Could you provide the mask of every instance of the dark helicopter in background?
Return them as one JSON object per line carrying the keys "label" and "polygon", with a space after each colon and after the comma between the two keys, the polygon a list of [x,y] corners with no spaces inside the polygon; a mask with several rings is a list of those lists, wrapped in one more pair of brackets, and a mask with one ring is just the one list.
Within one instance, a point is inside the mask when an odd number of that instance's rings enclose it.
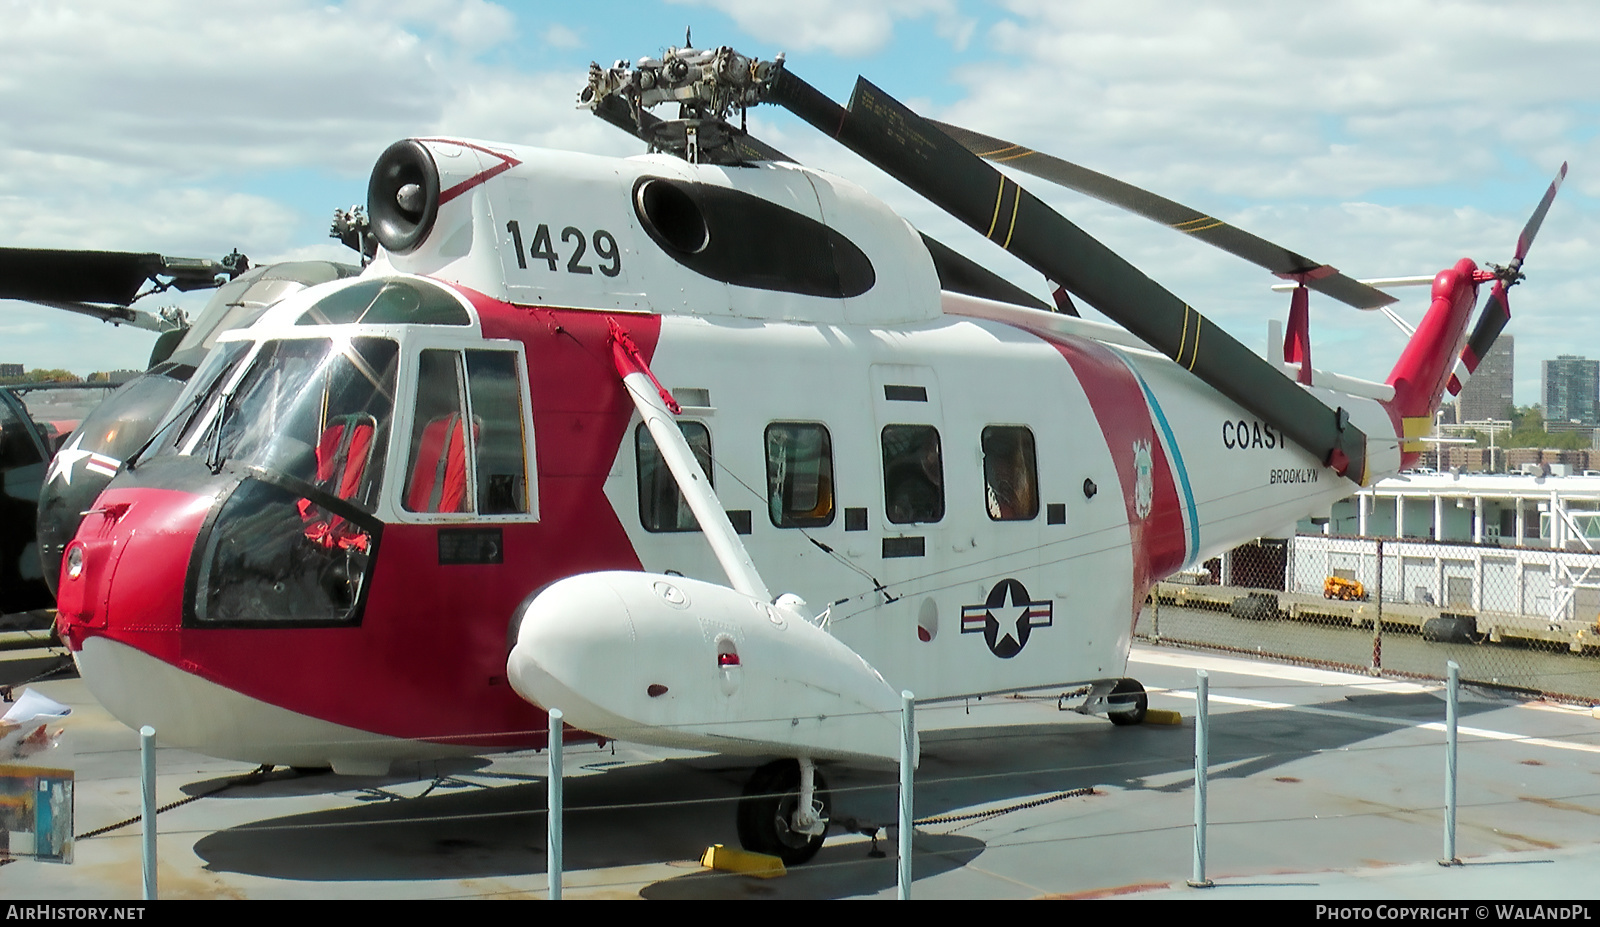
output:
{"label": "dark helicopter in background", "polygon": [[[101,400],[88,385],[69,390],[32,384],[0,389],[0,628],[49,628],[63,549],[121,463],[147,442],[221,332],[248,326],[283,298],[311,286],[360,274],[361,266],[329,261],[296,261],[254,266],[237,249],[220,260],[172,257],[151,253],[11,248],[0,248],[0,298],[26,301],[159,333],[146,368]],[[363,210],[337,210],[331,234],[360,254],[362,266],[376,251]],[[169,290],[186,291],[217,290],[192,321],[180,308],[142,309],[133,304]]]}

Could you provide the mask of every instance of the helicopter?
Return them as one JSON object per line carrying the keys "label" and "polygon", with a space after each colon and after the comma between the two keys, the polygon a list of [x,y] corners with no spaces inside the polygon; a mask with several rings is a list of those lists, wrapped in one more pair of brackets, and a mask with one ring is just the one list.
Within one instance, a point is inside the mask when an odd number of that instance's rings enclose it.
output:
{"label": "helicopter", "polygon": [[[405,138],[377,158],[366,206],[378,251],[359,275],[286,294],[248,326],[221,332],[168,411],[89,507],[61,559],[57,627],[92,692],[124,723],[154,726],[164,743],[249,762],[378,775],[396,761],[546,747],[551,708],[566,714],[568,740],[614,740],[773,758],[750,777],[736,815],[741,844],[799,864],[817,852],[829,829],[831,800],[819,763],[886,764],[898,759],[901,692],[924,702],[1048,688],[1078,692],[1082,711],[1137,725],[1148,708],[1142,685],[1125,675],[1135,619],[1156,580],[1316,512],[1412,462],[1462,353],[1481,284],[1496,284],[1481,319],[1508,315],[1506,296],[1561,179],[1550,186],[1505,269],[1462,260],[1433,277],[1431,306],[1384,384],[1312,368],[1304,289],[1383,304],[1370,287],[1277,246],[1265,259],[1296,283],[1284,364],[1262,358],[983,160],[995,140],[946,132],[863,79],[841,107],[775,60],[756,60],[722,46],[592,68],[578,103],[648,143],[649,154],[621,159],[461,138]],[[744,111],[782,104],[1056,283],[1054,308],[927,236],[853,182],[797,164],[745,131]],[[1079,318],[1076,297],[1117,324]]]}

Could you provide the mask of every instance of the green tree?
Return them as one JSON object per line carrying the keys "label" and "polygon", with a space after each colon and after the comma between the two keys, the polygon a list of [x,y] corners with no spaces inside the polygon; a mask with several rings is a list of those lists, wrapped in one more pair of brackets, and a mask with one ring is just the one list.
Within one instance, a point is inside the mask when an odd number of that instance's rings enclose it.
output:
{"label": "green tree", "polygon": [[26,381],[31,383],[54,382],[78,382],[80,378],[72,372],[62,369],[36,369],[27,371]]}

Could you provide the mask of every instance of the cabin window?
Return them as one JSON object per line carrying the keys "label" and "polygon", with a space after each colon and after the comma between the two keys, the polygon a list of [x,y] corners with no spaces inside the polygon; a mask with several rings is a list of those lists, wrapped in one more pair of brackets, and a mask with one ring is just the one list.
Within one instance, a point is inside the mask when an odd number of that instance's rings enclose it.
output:
{"label": "cabin window", "polygon": [[[642,525],[650,532],[689,532],[699,530],[699,524],[677,484],[647,426],[642,423],[636,427],[635,435],[638,478],[639,512]],[[713,487],[709,429],[702,422],[680,421],[678,426],[708,482]]]}
{"label": "cabin window", "polygon": [[514,351],[429,349],[420,352],[413,434],[410,443],[408,477],[402,503],[407,510],[424,513],[520,514],[528,512],[526,445],[524,438],[521,381]]}
{"label": "cabin window", "polygon": [[765,450],[769,496],[769,514],[772,524],[778,527],[819,527],[831,524],[834,518],[834,493],[831,439],[825,426],[814,423],[773,423],[767,427],[765,434]]}
{"label": "cabin window", "polygon": [[1039,501],[1034,437],[1027,427],[993,425],[984,428],[981,434],[985,484],[985,507],[990,519],[996,521],[1026,521],[1036,517],[1039,510]]}
{"label": "cabin window", "polygon": [[937,429],[930,425],[898,424],[885,426],[881,433],[886,512],[890,523],[901,524],[941,521],[945,512],[941,443]]}

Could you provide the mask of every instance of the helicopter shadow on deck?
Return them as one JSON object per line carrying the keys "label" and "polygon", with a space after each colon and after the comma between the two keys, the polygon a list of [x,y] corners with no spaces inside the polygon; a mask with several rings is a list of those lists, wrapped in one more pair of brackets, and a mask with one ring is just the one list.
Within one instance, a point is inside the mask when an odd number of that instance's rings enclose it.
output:
{"label": "helicopter shadow on deck", "polygon": [[[308,882],[436,880],[534,876],[545,872],[545,781],[540,777],[499,776],[508,784],[487,786],[469,771],[442,780],[426,796],[403,798],[383,788],[395,779],[362,781],[332,776],[273,779],[225,793],[233,798],[362,791],[361,805],[261,820],[206,835],[193,848],[209,870]],[[1120,728],[1075,716],[1060,723],[924,732],[915,802],[918,819],[1011,803],[1078,788],[1185,791],[1193,761],[1193,726]],[[736,844],[733,808],[756,761],[725,755],[627,765],[567,779],[564,866],[573,871],[695,860],[712,843]],[[879,842],[888,858],[869,858],[867,842],[829,842],[814,861],[771,883],[698,871],[647,886],[646,897],[834,897],[881,892],[894,886],[895,772],[822,764],[833,794],[832,819],[837,827],[888,828]],[[1256,708],[1213,715],[1211,751],[1214,778],[1241,778],[1444,716],[1438,696],[1421,694],[1331,699],[1309,707],[1338,711],[1338,717]],[[985,849],[982,840],[963,834],[918,833],[918,878],[964,865]],[[1487,700],[1460,706],[1463,716],[1500,707]],[[1064,817],[1072,808],[1081,798],[1059,804]],[[188,791],[206,791],[207,783],[194,783]]]}

